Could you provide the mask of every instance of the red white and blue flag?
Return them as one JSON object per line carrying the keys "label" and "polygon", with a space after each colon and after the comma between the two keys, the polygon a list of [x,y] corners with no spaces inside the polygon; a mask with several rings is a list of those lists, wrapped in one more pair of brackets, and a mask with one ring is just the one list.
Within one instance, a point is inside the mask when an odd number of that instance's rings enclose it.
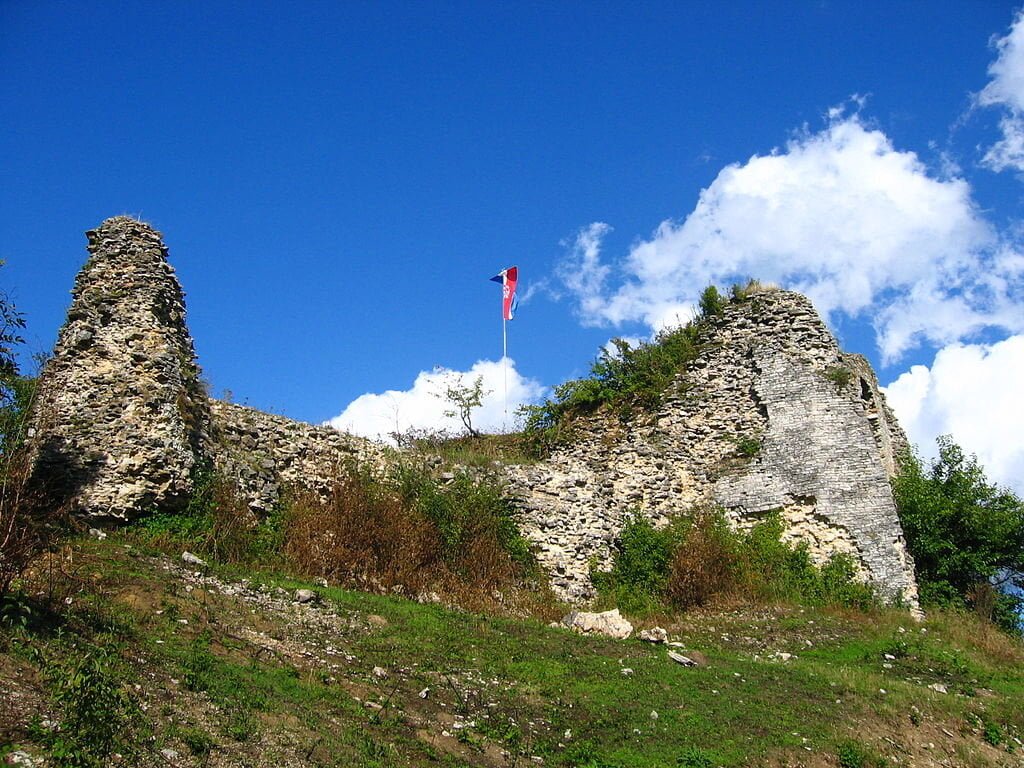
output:
{"label": "red white and blue flag", "polygon": [[515,296],[518,277],[518,268],[514,266],[503,270],[497,275],[490,279],[503,285],[503,300],[502,311],[504,320],[513,320],[513,314],[517,307],[516,297]]}

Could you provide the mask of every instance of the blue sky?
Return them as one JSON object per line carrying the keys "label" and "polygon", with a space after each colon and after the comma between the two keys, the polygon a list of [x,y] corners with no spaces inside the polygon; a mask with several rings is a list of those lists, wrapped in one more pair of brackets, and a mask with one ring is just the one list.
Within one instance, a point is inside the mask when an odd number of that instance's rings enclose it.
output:
{"label": "blue sky", "polygon": [[610,336],[646,337],[661,323],[685,314],[701,287],[753,275],[809,292],[847,348],[873,360],[904,424],[926,452],[935,434],[951,432],[1003,482],[1024,489],[1024,409],[1015,396],[1024,368],[1024,266],[1021,224],[1024,159],[1024,37],[1015,6],[995,2],[579,3],[57,3],[0,1],[0,148],[3,158],[0,192],[0,282],[27,317],[29,350],[52,348],[85,254],[83,232],[113,214],[136,214],[162,231],[187,294],[190,327],[212,392],[314,423],[328,420],[370,434],[413,425],[443,426],[436,368],[483,374],[494,393],[480,418],[486,426],[503,426],[500,289],[487,279],[512,263],[520,266],[522,305],[509,330],[511,406],[581,373]]}

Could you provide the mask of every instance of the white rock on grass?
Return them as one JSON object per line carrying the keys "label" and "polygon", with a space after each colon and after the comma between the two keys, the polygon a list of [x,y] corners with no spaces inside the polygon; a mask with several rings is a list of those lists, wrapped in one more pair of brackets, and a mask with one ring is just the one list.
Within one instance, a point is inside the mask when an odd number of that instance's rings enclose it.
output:
{"label": "white rock on grass", "polygon": [[667,631],[661,627],[656,627],[649,629],[641,630],[638,636],[641,641],[660,644],[667,642]]}
{"label": "white rock on grass", "polygon": [[190,552],[184,551],[181,556],[182,561],[189,564],[199,566],[206,566],[207,562]]}
{"label": "white rock on grass", "polygon": [[582,634],[599,634],[618,639],[625,639],[631,636],[633,628],[630,622],[620,615],[618,608],[608,611],[596,613],[577,611],[570,612],[562,620],[562,624]]}

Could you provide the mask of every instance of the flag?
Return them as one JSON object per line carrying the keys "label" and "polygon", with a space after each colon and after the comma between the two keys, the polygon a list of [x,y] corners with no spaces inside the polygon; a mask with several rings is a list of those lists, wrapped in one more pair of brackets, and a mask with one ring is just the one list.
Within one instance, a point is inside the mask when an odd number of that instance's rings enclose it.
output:
{"label": "flag", "polygon": [[518,277],[518,268],[514,266],[501,271],[498,275],[489,279],[503,285],[503,300],[502,311],[504,320],[512,320],[514,311],[517,307],[515,296]]}

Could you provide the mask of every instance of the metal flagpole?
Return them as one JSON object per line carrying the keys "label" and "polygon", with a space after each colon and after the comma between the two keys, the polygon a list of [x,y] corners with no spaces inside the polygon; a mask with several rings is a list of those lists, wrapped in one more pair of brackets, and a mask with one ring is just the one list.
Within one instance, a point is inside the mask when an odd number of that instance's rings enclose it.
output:
{"label": "metal flagpole", "polygon": [[506,328],[507,324],[503,311],[502,316],[503,354],[502,360],[503,366],[504,390],[504,415],[505,421],[503,426],[507,428],[507,332]]}

